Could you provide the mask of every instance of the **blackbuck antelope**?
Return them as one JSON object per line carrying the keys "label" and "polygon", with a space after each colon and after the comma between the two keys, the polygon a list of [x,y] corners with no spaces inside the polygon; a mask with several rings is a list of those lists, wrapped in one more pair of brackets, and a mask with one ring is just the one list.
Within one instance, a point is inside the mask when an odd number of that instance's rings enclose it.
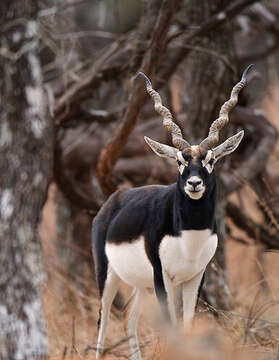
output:
{"label": "blackbuck antelope", "polygon": [[212,123],[207,137],[198,145],[191,146],[182,136],[181,129],[173,122],[171,112],[162,105],[160,95],[153,89],[150,81],[145,74],[139,73],[145,80],[147,91],[154,101],[155,109],[163,118],[163,126],[171,133],[173,146],[164,145],[145,136],[145,141],[157,155],[174,159],[177,163],[179,172],[177,182],[167,186],[155,185],[116,191],[101,208],[93,223],[93,251],[97,281],[101,299],[101,307],[96,358],[102,354],[110,308],[122,280],[134,288],[132,299],[127,310],[127,329],[133,359],[141,359],[137,340],[136,329],[140,303],[147,290],[154,289],[165,318],[170,319],[172,323],[176,324],[176,317],[174,301],[174,288],[181,285],[183,302],[183,319],[185,324],[189,324],[193,318],[199,289],[201,287],[206,267],[214,255],[217,245],[215,213],[216,201],[216,180],[214,165],[222,157],[233,152],[239,146],[244,134],[243,130],[217,146],[220,130],[229,122],[228,113],[237,104],[239,91],[246,85],[248,70],[251,65],[244,71],[240,82],[236,84],[232,90],[230,99],[221,106],[219,117]]}

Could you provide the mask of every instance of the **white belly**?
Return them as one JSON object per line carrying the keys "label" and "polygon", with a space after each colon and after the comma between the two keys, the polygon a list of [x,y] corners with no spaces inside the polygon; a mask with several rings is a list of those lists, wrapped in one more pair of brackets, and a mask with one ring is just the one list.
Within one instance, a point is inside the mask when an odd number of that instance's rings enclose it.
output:
{"label": "white belly", "polygon": [[153,270],[150,262],[146,255],[144,247],[144,238],[140,237],[139,239],[134,241],[131,243],[123,243],[116,245],[111,243],[107,243],[105,248],[109,263],[113,269],[122,280],[132,286],[135,286],[141,288],[153,288]]}
{"label": "white belly", "polygon": [[[204,270],[216,251],[217,243],[217,235],[211,235],[211,230],[188,230],[182,232],[180,237],[166,236],[162,239],[159,250],[159,254],[161,261],[163,267],[166,271],[175,285],[189,280],[197,274]],[[122,280],[132,286],[143,288],[153,288],[153,270],[150,262],[146,255],[144,247],[144,238],[141,237],[131,243],[122,243],[118,245],[110,243],[106,243],[106,252],[110,265]]]}

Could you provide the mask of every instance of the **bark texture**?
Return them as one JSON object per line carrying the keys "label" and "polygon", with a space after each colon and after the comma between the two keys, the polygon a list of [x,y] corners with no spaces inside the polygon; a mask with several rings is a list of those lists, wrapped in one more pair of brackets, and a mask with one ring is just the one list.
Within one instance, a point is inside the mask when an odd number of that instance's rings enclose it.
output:
{"label": "bark texture", "polygon": [[45,324],[39,292],[39,285],[42,279],[42,270],[40,266],[40,247],[37,229],[40,218],[40,213],[46,198],[48,184],[52,172],[53,136],[51,122],[47,115],[44,92],[42,86],[41,67],[38,58],[37,24],[36,20],[37,8],[37,0],[3,0],[0,4],[0,119],[0,151],[1,155],[0,168],[1,179],[0,186],[0,359],[29,359],[41,357],[47,355],[47,346]]}

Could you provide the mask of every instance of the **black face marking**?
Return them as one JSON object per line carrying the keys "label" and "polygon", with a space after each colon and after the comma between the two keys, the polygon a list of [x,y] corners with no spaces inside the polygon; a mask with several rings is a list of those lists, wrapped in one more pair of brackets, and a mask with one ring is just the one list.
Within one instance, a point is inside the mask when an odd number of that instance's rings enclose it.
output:
{"label": "black face marking", "polygon": [[182,153],[182,155],[185,161],[188,162],[192,160],[191,156],[184,153]]}
{"label": "black face marking", "polygon": [[[187,185],[188,182],[193,183],[192,179],[198,180],[202,181],[202,185],[205,189],[201,196],[206,197],[208,193],[210,193],[215,185],[215,175],[213,169],[208,169],[208,166],[204,166],[204,159],[206,158],[206,154],[202,154],[198,157],[193,158],[187,154],[183,154],[183,158],[188,161],[188,166],[183,169],[183,172],[180,171],[178,177],[178,184],[181,191],[186,196],[191,197],[192,195],[188,190],[192,187]],[[212,167],[215,159],[209,159],[211,160],[207,163]],[[197,200],[196,199],[193,194],[193,200]]]}

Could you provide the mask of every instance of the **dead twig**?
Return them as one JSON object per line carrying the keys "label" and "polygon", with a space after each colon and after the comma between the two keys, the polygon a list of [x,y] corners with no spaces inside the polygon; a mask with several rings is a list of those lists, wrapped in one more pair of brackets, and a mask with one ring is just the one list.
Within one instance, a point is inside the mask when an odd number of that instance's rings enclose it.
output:
{"label": "dead twig", "polygon": [[[130,359],[130,355],[122,354],[124,353],[115,352],[114,350],[120,347],[125,344],[127,344],[131,337],[129,336],[130,337],[125,337],[120,340],[112,345],[104,349],[103,353],[102,355],[104,356],[109,354],[114,355],[114,356],[123,358]],[[96,352],[97,348],[98,347],[94,346],[89,345],[84,349],[83,354],[86,355],[90,352],[88,351],[92,351]]]}

